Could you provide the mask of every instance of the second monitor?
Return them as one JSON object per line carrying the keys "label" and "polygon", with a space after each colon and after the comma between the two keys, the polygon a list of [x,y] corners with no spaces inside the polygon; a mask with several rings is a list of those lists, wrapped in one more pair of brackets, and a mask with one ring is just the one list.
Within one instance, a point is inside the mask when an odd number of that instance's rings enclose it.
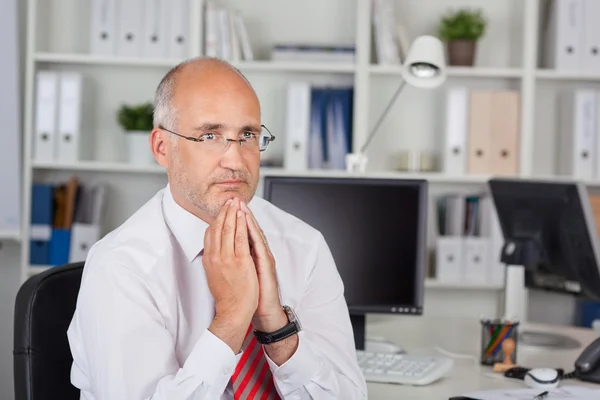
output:
{"label": "second monitor", "polygon": [[392,313],[421,315],[423,310],[423,291],[426,250],[427,184],[424,180],[373,179],[367,178],[293,177],[265,176],[264,181],[264,198],[276,206],[304,221],[322,233],[331,251],[345,288],[345,295],[350,311],[357,349],[365,349],[365,313]]}

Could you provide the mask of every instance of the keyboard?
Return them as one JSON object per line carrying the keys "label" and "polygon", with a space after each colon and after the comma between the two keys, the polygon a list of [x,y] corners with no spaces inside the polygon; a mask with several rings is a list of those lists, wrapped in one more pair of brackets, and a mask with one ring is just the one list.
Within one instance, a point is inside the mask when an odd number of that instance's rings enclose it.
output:
{"label": "keyboard", "polygon": [[420,386],[430,384],[445,376],[451,369],[454,363],[452,359],[443,357],[424,356],[394,353],[372,352],[361,350],[357,350],[358,364],[367,382],[391,383]]}

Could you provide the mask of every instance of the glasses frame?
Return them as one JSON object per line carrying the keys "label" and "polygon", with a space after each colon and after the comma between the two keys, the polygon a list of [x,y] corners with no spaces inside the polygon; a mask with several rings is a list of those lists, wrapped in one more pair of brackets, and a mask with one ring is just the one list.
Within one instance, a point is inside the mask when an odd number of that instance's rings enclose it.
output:
{"label": "glasses frame", "polygon": [[[183,135],[168,129],[161,125],[158,125],[158,128],[185,139],[195,142],[201,142],[205,141],[204,139]],[[269,147],[270,143],[274,141],[276,137],[274,136],[266,126],[261,124],[261,128],[263,128],[267,131],[270,136],[266,146],[263,150],[259,148],[259,152],[265,151]],[[225,138],[225,142],[238,142],[241,146],[243,142],[246,142],[246,139],[233,139]]]}

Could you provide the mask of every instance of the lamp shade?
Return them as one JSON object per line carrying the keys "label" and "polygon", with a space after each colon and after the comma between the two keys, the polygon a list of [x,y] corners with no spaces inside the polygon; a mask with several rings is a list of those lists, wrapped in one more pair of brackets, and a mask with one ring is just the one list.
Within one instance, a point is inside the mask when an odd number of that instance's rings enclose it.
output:
{"label": "lamp shade", "polygon": [[428,35],[416,37],[410,48],[403,67],[402,75],[405,82],[414,87],[421,88],[436,88],[445,82],[446,78],[446,65],[444,47],[441,41],[436,37]]}

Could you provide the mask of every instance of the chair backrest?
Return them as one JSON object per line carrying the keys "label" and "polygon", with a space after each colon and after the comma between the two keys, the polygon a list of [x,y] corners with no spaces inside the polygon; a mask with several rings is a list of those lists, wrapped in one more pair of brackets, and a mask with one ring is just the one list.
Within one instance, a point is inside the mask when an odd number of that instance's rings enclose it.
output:
{"label": "chair backrest", "polygon": [[80,262],[51,268],[28,279],[20,288],[16,298],[14,318],[14,342],[13,355],[15,400],[40,400],[49,399],[76,400],[80,398],[79,390],[70,383],[70,371],[72,363],[72,357],[66,333],[74,313],[82,275],[84,263]]}

